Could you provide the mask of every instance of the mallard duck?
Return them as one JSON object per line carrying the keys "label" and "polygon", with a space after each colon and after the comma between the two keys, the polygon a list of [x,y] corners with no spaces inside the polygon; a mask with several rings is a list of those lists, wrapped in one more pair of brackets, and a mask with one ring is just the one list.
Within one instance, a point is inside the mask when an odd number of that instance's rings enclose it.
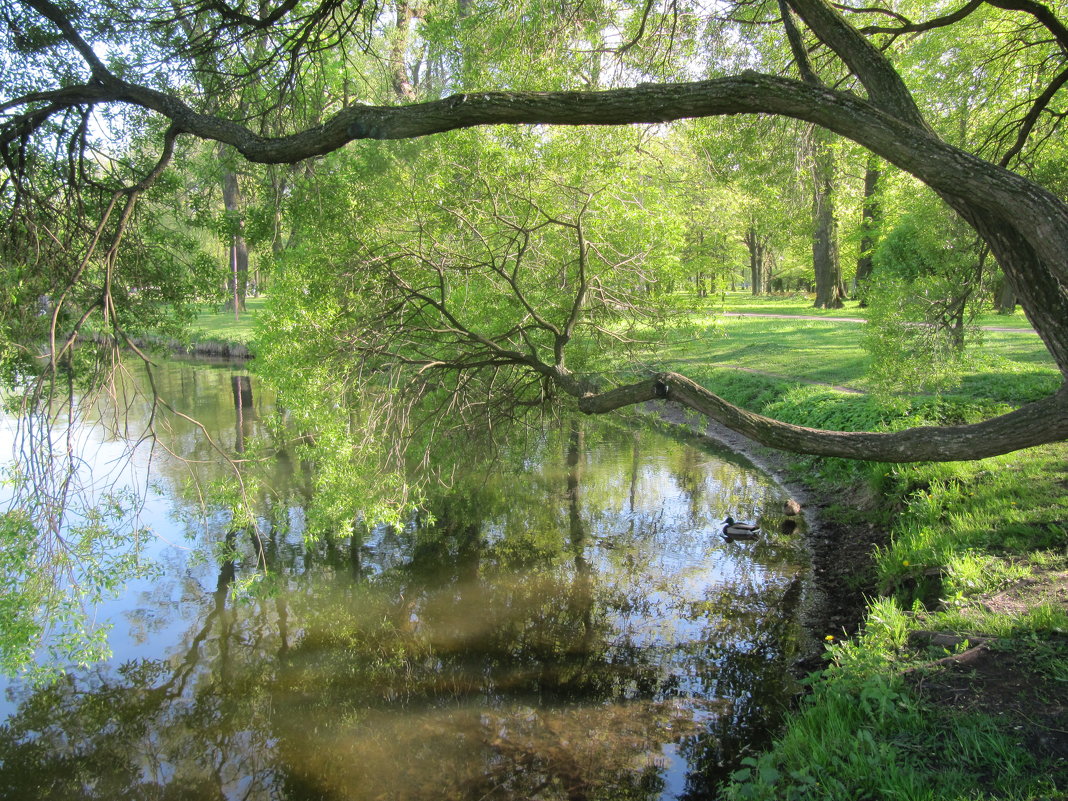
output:
{"label": "mallard duck", "polygon": [[748,523],[743,523],[735,521],[732,517],[728,515],[723,522],[722,533],[724,537],[729,540],[738,539],[754,539],[759,535],[760,531],[759,525]]}

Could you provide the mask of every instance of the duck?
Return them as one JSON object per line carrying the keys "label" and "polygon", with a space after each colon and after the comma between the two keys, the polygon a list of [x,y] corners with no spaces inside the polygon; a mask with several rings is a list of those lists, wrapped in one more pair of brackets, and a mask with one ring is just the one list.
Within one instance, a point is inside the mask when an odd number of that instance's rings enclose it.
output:
{"label": "duck", "polygon": [[732,517],[728,515],[723,522],[722,533],[723,537],[728,540],[741,539],[754,539],[760,534],[760,528],[757,524],[737,522]]}

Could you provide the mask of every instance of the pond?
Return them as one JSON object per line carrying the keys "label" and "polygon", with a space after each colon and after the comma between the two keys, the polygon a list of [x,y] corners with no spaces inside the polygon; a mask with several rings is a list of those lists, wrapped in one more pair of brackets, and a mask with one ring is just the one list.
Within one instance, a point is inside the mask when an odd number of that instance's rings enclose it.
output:
{"label": "pond", "polygon": [[[98,611],[111,628],[112,657],[41,687],[15,679],[6,682],[0,733],[0,797],[27,799],[464,799],[707,799],[744,753],[763,745],[797,688],[790,668],[811,644],[799,620],[808,592],[807,555],[798,537],[777,532],[783,495],[773,482],[729,453],[713,453],[650,430],[590,419],[554,422],[487,466],[472,465],[470,473],[427,501],[428,512],[402,526],[378,526],[351,538],[307,540],[303,521],[312,490],[307,467],[282,455],[272,466],[271,493],[259,496],[256,527],[234,528],[227,514],[204,502],[206,481],[190,485],[187,459],[211,464],[212,444],[237,452],[259,436],[273,412],[273,399],[233,368],[173,364],[158,373],[156,386],[177,408],[205,423],[205,432],[177,417],[154,456],[141,516],[156,535],[147,553],[162,567],[156,577],[134,581]],[[726,514],[769,523],[753,541],[724,541],[719,523]],[[91,449],[101,463],[115,460],[120,444],[97,431]],[[138,450],[123,480],[144,486],[149,457]],[[250,591],[242,587],[266,565],[271,577]],[[131,415],[147,414],[147,406],[133,403]]]}

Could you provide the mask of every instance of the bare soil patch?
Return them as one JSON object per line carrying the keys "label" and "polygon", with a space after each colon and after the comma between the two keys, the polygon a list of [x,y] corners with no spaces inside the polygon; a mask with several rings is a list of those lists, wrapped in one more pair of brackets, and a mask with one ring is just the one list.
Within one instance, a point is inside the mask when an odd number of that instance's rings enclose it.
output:
{"label": "bare soil patch", "polygon": [[[1051,766],[1064,784],[1068,784],[1068,634],[1052,632],[1047,635],[1031,635],[1015,638],[994,639],[964,660],[944,660],[934,669],[917,671],[908,675],[908,680],[917,692],[943,709],[982,713],[1004,720],[1005,730],[1017,733],[1021,742],[1039,761]],[[1068,609],[1068,570],[1036,570],[1034,574],[982,600],[981,604],[993,613],[1018,615],[1045,604]]]}
{"label": "bare soil patch", "polygon": [[[1035,642],[997,641],[963,664],[945,663],[933,672],[919,671],[909,676],[909,682],[919,694],[944,709],[986,714],[1004,720],[1006,730],[1016,732],[1024,746],[1041,761],[1053,764],[1060,773],[1068,774],[1068,681],[1058,681],[1042,668],[1042,660],[1035,651]],[[1041,643],[1042,651],[1052,651],[1068,661],[1068,637],[1060,635]]]}

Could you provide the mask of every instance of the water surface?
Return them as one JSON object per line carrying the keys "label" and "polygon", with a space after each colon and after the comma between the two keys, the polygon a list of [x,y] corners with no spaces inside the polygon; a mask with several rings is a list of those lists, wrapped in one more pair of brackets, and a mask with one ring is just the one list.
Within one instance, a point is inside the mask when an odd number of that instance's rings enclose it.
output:
{"label": "water surface", "polygon": [[[388,799],[706,799],[742,753],[763,743],[795,687],[789,668],[805,640],[797,618],[805,591],[805,554],[796,540],[773,531],[782,496],[769,479],[727,454],[714,454],[655,433],[591,420],[555,422],[545,432],[520,438],[488,467],[473,463],[452,492],[435,492],[419,520],[310,543],[304,537],[305,508],[312,498],[307,468],[285,458],[272,464],[268,491],[258,492],[256,527],[237,527],[207,500],[215,446],[235,453],[262,436],[274,404],[254,383],[242,394],[231,370],[173,365],[158,375],[158,385],[176,407],[205,422],[206,432],[177,419],[164,439],[176,455],[197,460],[200,485],[190,485],[190,466],[157,450],[144,516],[158,536],[150,552],[164,567],[159,578],[134,582],[100,613],[112,622],[113,658],[40,689],[14,680],[6,686],[6,722],[0,732],[0,798]],[[742,520],[764,516],[773,530],[753,542],[724,542],[718,523],[728,513]],[[266,565],[272,577],[250,594],[239,588]],[[97,454],[119,446],[100,433]],[[147,457],[138,456],[131,471],[145,470]]]}

